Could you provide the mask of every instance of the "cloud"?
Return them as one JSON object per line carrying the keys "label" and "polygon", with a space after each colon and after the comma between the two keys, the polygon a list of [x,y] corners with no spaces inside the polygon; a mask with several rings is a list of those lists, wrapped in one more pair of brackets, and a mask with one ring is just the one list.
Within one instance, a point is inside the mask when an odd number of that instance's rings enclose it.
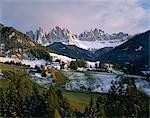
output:
{"label": "cloud", "polygon": [[131,34],[135,33],[142,32],[150,28],[150,25],[148,19],[150,19],[150,18],[149,14],[150,10],[146,3],[141,0],[107,0],[103,1],[103,0],[90,1],[84,0],[80,1],[78,0],[70,1],[66,0],[52,1],[41,1],[37,0],[39,1],[6,1],[1,2],[2,5],[0,14],[2,23],[4,23],[15,27],[25,32],[31,29],[35,29],[40,26],[44,28],[46,31],[50,31],[54,26],[59,26],[63,27],[68,28],[73,32],[78,33],[82,32],[85,30],[89,30],[92,28],[98,28],[103,30],[106,32],[111,33],[123,31],[123,32],[127,32]]}

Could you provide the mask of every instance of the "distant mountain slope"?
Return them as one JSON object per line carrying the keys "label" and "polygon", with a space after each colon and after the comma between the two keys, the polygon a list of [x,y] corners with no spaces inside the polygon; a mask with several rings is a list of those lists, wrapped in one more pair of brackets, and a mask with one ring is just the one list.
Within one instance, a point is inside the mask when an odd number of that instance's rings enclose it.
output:
{"label": "distant mountain slope", "polygon": [[67,56],[71,58],[78,59],[84,59],[90,61],[95,61],[99,60],[100,57],[104,54],[113,49],[112,47],[108,47],[100,49],[95,52],[94,52],[80,48],[76,46],[72,45],[67,45],[63,44],[60,42],[56,42],[52,44],[47,47],[55,52],[53,53],[56,53],[62,55]]}
{"label": "distant mountain slope", "polygon": [[63,44],[60,42],[56,42],[52,44],[47,47],[55,52],[55,53],[70,57],[76,59],[82,59],[82,58],[86,60],[92,60],[92,56],[93,56],[92,52],[91,52],[87,50],[85,50],[76,46],[72,45],[67,45]]}
{"label": "distant mountain slope", "polygon": [[101,56],[110,51],[114,48],[112,47],[107,47],[100,49],[96,51],[95,52],[93,56],[95,61],[98,61],[101,57]]}
{"label": "distant mountain slope", "polygon": [[146,31],[148,32],[142,33],[140,34],[135,36],[123,44],[115,48],[107,53],[103,54],[100,59],[104,61],[115,63],[122,64],[132,64],[136,65],[139,69],[144,69],[149,68],[149,63],[150,51],[149,53],[150,49],[149,47],[150,45],[150,30]]}
{"label": "distant mountain slope", "polygon": [[49,54],[49,50],[48,50],[44,47],[42,45],[38,44],[37,43],[32,41],[26,34],[24,34],[12,27],[8,27],[2,24],[0,24],[0,56],[6,56],[6,55],[11,57],[14,56],[12,57],[23,58],[27,58],[34,59],[32,58],[44,59],[48,59],[50,58]]}

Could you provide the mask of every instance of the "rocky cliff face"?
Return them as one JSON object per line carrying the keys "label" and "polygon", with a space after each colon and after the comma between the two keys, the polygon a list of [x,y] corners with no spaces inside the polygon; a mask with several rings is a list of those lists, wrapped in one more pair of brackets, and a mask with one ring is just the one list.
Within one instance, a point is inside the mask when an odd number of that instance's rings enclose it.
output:
{"label": "rocky cliff face", "polygon": [[57,26],[55,27],[51,30],[51,31],[47,33],[41,28],[40,28],[33,33],[33,31],[26,32],[27,35],[36,42],[45,45],[43,44],[48,44],[48,43],[50,44],[56,42],[60,42],[68,44],[73,44],[77,41],[74,40],[76,40],[76,36],[71,32],[67,29],[63,29]]}
{"label": "rocky cliff face", "polygon": [[115,33],[111,35],[107,33],[106,33],[100,29],[95,28],[93,31],[91,28],[91,31],[86,31],[80,34],[79,36],[79,40],[86,41],[92,41],[101,40],[99,41],[106,40],[121,39],[125,40],[126,39],[130,37],[128,34],[121,32],[120,32],[116,34]]}
{"label": "rocky cliff face", "polygon": [[70,43],[68,44],[75,42],[76,38],[76,37],[72,32],[67,29],[61,29],[61,28],[57,26],[54,28],[48,33],[47,38],[47,39],[50,43],[57,42]]}

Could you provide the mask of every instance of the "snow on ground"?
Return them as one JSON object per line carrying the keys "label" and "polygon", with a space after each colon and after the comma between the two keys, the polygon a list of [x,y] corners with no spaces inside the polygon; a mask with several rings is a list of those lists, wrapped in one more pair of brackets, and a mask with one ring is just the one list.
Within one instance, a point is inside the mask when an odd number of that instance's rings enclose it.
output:
{"label": "snow on ground", "polygon": [[39,66],[47,64],[45,63],[47,62],[43,59],[39,60],[22,60],[21,62],[26,65],[30,65],[30,67],[35,67],[37,64]]}
{"label": "snow on ground", "polygon": [[[50,56],[52,56],[54,60],[58,59],[66,63],[68,63],[72,61],[75,61],[77,59],[70,58],[66,56],[61,55],[54,53],[50,53]],[[86,61],[89,67],[92,66],[90,67],[95,67],[95,62]]]}
{"label": "snow on ground", "polygon": [[75,45],[81,48],[86,49],[98,49],[106,47],[115,47],[120,45],[127,41],[128,40],[123,41],[120,39],[109,40],[97,41],[99,40],[93,41],[82,41],[77,39],[76,41],[77,43]]}
{"label": "snow on ground", "polygon": [[99,87],[96,88],[92,91],[97,92],[108,92],[111,86],[112,86],[111,82],[114,81],[118,80],[117,79],[116,77],[118,76],[115,74],[108,73],[102,72],[104,73],[100,72],[102,73],[98,73],[94,76],[96,76],[97,79],[98,77],[97,82],[100,83],[101,83]]}
{"label": "snow on ground", "polygon": [[[65,72],[65,75],[69,78],[69,82],[67,84],[66,82],[65,89],[68,90],[82,90],[95,92],[106,93],[108,92],[112,85],[111,81],[119,81],[120,79],[118,76],[117,78],[118,74],[114,73],[98,72],[92,72],[88,73],[91,75],[88,77],[84,74],[86,73],[74,72]],[[127,77],[132,77],[136,78],[135,81],[135,83],[137,87],[138,88],[143,91],[148,95],[150,95],[150,84],[145,80],[142,79],[144,78],[139,78],[142,76],[136,76],[130,75]]]}
{"label": "snow on ground", "polygon": [[89,66],[90,68],[90,66],[94,68],[95,66],[95,62],[86,61]]}
{"label": "snow on ground", "polygon": [[136,78],[135,83],[138,89],[140,89],[146,93],[146,94],[150,96],[150,87],[149,83],[145,80],[141,79],[137,79]]}
{"label": "snow on ground", "polygon": [[43,78],[41,75],[41,73],[35,73],[35,76],[39,78]]}
{"label": "snow on ground", "polygon": [[109,88],[110,90],[111,82],[116,80],[116,77],[117,75],[110,73],[99,72],[95,73],[91,73],[91,78],[88,77],[84,74],[86,73],[74,72],[66,72],[65,75],[68,76],[70,81],[65,85],[65,88],[68,90],[81,90],[79,89],[89,90],[93,92],[108,92]]}
{"label": "snow on ground", "polygon": [[71,60],[76,60],[71,58],[70,58],[66,56],[61,55],[54,53],[50,53],[50,57],[51,56],[54,58],[52,59],[57,59],[61,60],[66,63],[69,62],[73,61]]}
{"label": "snow on ground", "polygon": [[135,51],[139,51],[143,49],[142,48],[144,47],[140,46],[136,49],[135,50]]}
{"label": "snow on ground", "polygon": [[52,82],[42,78],[41,79],[35,76],[36,77],[32,77],[31,80],[36,83],[40,85],[41,87],[48,88],[52,83]]}
{"label": "snow on ground", "polygon": [[44,59],[38,60],[25,60],[23,59],[21,60],[17,58],[1,57],[0,58],[0,62],[8,62],[12,61],[17,62],[22,62],[20,63],[27,65],[31,65],[29,66],[34,68],[36,65],[40,66],[46,64],[46,61]]}

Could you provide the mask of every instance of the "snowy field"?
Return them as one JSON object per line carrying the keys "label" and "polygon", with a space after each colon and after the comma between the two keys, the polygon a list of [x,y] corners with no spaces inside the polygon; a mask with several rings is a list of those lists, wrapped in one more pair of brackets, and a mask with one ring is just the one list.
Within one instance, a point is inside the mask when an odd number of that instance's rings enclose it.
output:
{"label": "snowy field", "polygon": [[[52,58],[53,56],[53,60],[54,62],[57,58],[58,59],[66,63],[71,63],[69,62],[74,61],[77,60],[66,56],[64,56],[59,54],[53,53],[49,53]],[[92,66],[90,67],[95,67],[95,62],[87,61],[86,61],[89,67]]]}
{"label": "snowy field", "polygon": [[49,88],[49,87],[52,83],[52,82],[42,78],[41,79],[35,76],[36,77],[31,77],[31,80],[39,85],[44,88]]}
{"label": "snowy field", "polygon": [[[64,72],[67,77],[69,78],[69,81],[70,82],[66,83],[65,88],[67,90],[78,90],[89,91],[94,92],[107,93],[112,85],[111,82],[114,81],[119,81],[120,79],[117,74],[102,72],[92,72],[87,75],[85,73],[75,72]],[[135,81],[135,83],[137,87],[138,88],[142,90],[147,94],[150,95],[150,86],[148,82],[139,78],[139,75],[138,77]]]}
{"label": "snowy field", "polygon": [[61,55],[54,53],[49,53],[52,58],[53,56],[53,60],[59,59],[60,60],[66,63],[70,62],[74,60],[76,60],[71,58],[70,58],[66,56]]}
{"label": "snowy field", "polygon": [[46,63],[46,61],[42,59],[40,60],[23,60],[25,59],[22,60],[14,58],[2,57],[0,57],[0,62],[4,62],[2,63],[7,62],[13,61],[16,62],[22,62],[20,63],[27,65],[31,65],[29,66],[34,68],[37,64],[39,66],[47,64]]}

